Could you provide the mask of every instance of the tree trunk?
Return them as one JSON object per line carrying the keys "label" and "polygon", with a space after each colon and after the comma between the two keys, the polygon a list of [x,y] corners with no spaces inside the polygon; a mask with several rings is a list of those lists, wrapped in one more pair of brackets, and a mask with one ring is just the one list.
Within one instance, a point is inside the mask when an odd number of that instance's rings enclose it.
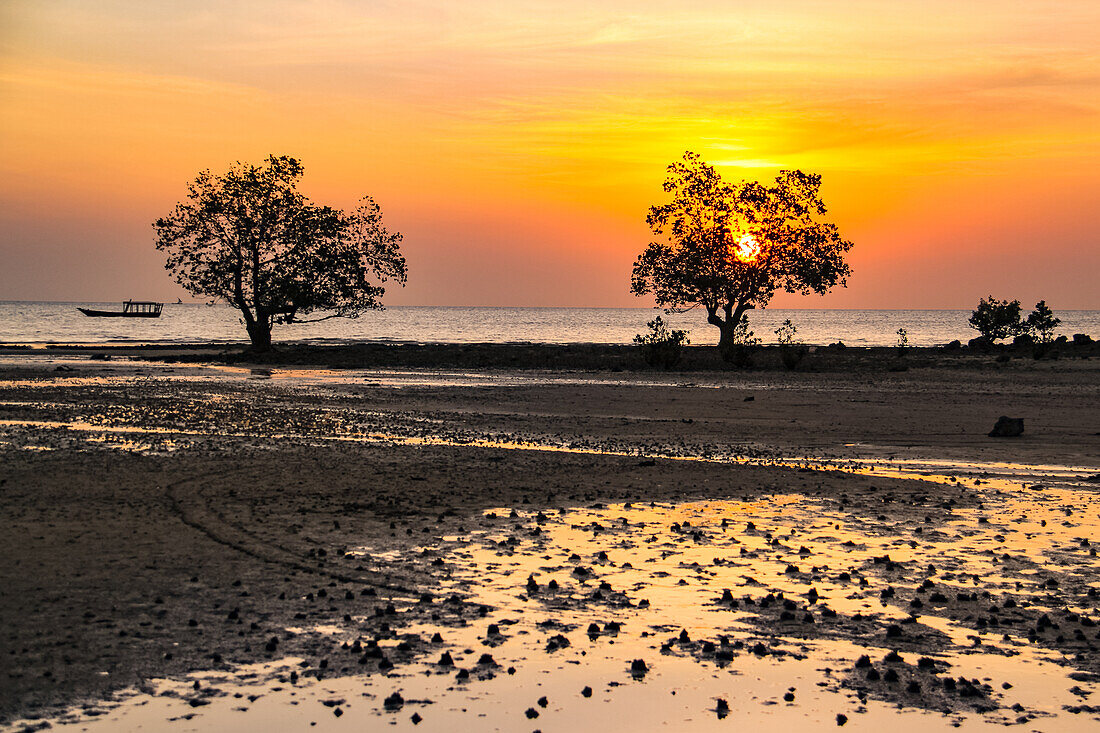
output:
{"label": "tree trunk", "polygon": [[736,344],[735,337],[735,329],[737,324],[726,321],[719,320],[716,324],[720,331],[720,339],[718,345],[720,352],[725,354],[732,350]]}
{"label": "tree trunk", "polygon": [[720,339],[718,345],[719,353],[724,361],[731,362],[740,367],[748,366],[751,362],[751,344],[742,343],[737,340],[736,332],[744,311],[751,307],[743,304],[736,307],[731,303],[724,306],[726,317],[722,318],[716,311],[708,313],[708,323],[717,326],[720,331]]}
{"label": "tree trunk", "polygon": [[271,351],[271,324],[265,318],[245,324],[251,341],[249,352],[254,353],[265,353]]}

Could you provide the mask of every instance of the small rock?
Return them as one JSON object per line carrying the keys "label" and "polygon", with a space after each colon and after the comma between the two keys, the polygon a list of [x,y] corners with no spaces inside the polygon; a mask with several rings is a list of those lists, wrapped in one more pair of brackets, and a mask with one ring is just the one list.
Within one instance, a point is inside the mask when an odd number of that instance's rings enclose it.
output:
{"label": "small rock", "polygon": [[552,637],[547,641],[546,652],[553,652],[563,648],[569,647],[570,643],[568,639],[562,635],[559,634]]}
{"label": "small rock", "polygon": [[988,433],[988,437],[1019,437],[1024,431],[1024,422],[1023,418],[1012,418],[1005,416],[1000,416],[992,430]]}

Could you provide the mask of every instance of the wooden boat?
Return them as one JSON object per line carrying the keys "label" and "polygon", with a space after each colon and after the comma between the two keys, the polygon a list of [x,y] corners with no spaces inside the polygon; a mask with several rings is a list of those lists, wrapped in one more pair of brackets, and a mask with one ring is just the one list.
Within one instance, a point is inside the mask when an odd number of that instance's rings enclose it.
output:
{"label": "wooden boat", "polygon": [[124,302],[122,311],[106,311],[77,307],[81,312],[90,317],[127,317],[156,318],[160,316],[163,307],[163,303],[129,300]]}

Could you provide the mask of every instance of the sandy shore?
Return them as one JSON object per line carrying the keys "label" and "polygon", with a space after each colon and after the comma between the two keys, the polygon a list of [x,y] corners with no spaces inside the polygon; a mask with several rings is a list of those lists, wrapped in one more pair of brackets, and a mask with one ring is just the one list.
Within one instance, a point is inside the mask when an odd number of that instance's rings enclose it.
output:
{"label": "sandy shore", "polygon": [[[909,367],[906,371],[586,374],[563,372],[280,371],[86,360],[35,362],[17,359],[0,368],[0,502],[9,527],[0,535],[1,721],[55,714],[60,706],[87,700],[91,714],[108,693],[159,678],[286,657],[302,658],[302,677],[382,676],[438,656],[449,647],[424,631],[481,624],[503,606],[454,581],[463,575],[461,552],[509,531],[549,558],[536,514],[649,502],[772,502],[776,496],[798,496],[791,513],[823,507],[856,529],[774,545],[754,530],[742,537],[738,563],[780,562],[779,580],[734,588],[733,597],[754,597],[753,612],[741,618],[746,641],[779,649],[782,639],[875,639],[878,647],[934,656],[949,654],[955,643],[919,615],[975,625],[977,617],[959,588],[993,591],[985,606],[1016,588],[1004,639],[1052,650],[1089,682],[1099,671],[1093,637],[1095,555],[1026,551],[997,569],[997,583],[962,582],[966,553],[943,603],[911,606],[914,596],[943,581],[920,564],[864,563],[842,580],[824,569],[845,538],[869,552],[896,545],[916,554],[924,531],[950,535],[953,521],[993,537],[1013,531],[1007,518],[979,523],[994,497],[989,471],[997,463],[1074,466],[1076,489],[1093,501],[1086,477],[1100,470],[1100,361],[1083,359]],[[955,481],[935,482],[763,464],[806,457],[826,460],[883,459],[983,464]],[[849,611],[817,618],[814,632],[780,631],[782,605],[760,606],[763,595],[815,588],[843,610],[840,587],[862,576],[852,598],[875,603],[875,614]],[[850,678],[836,677],[835,691],[928,709],[962,711],[1002,708],[999,689],[970,698],[913,694],[865,681],[853,657]],[[539,603],[547,621],[575,628],[591,608],[635,624],[639,592],[594,599],[586,591],[581,601]],[[1026,419],[1023,437],[1001,441],[984,435],[1001,413]],[[686,641],[666,652],[713,663],[714,651]],[[392,639],[383,664],[349,639]],[[942,668],[916,666],[916,656],[901,670],[924,684]],[[1061,495],[1036,502],[1036,511],[1061,512]],[[1052,635],[1038,618],[1068,608]],[[676,542],[702,543],[676,521]],[[798,615],[818,611],[816,598],[795,604]],[[1051,538],[1052,544],[1089,534],[1087,527]],[[760,539],[757,558],[743,554],[751,537]],[[487,517],[486,509],[518,509],[518,514]],[[339,635],[310,632],[327,626],[344,629]],[[573,564],[563,556],[559,569],[569,578]],[[915,623],[892,635],[902,617]]]}

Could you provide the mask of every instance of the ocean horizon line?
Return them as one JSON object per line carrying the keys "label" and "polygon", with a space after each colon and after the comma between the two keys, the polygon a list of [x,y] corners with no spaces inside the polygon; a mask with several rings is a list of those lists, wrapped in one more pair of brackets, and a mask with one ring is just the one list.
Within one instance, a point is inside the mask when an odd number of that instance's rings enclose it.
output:
{"label": "ocean horizon line", "polygon": [[[382,310],[409,309],[526,310],[613,310],[654,311],[664,313],[665,309],[654,306],[543,305],[464,305],[398,304],[385,306]],[[973,310],[973,306],[945,307],[825,307],[779,306],[754,309],[750,312],[780,311],[847,312],[960,312]],[[15,304],[40,305],[44,304],[59,305],[109,304],[125,302],[125,300],[50,300],[0,299],[0,304],[10,305]],[[167,305],[175,305],[236,308],[231,303],[207,303],[199,301],[188,301],[177,303],[166,300],[161,302]],[[1056,313],[1086,313],[1100,311],[1100,306],[1093,308],[1058,308]],[[677,315],[695,312],[703,312],[702,307],[686,310],[676,310]]]}

